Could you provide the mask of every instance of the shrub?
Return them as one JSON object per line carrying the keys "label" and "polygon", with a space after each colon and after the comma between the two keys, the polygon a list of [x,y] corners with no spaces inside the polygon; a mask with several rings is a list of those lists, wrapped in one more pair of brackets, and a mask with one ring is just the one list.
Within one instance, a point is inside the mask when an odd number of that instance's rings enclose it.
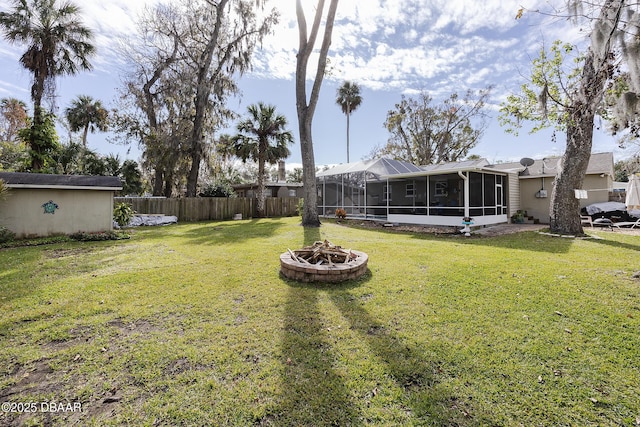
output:
{"label": "shrub", "polygon": [[516,213],[511,216],[511,219],[512,223],[520,224],[524,223],[526,212],[522,211],[523,210],[518,210]]}
{"label": "shrub", "polygon": [[130,204],[122,202],[124,203],[119,203],[115,205],[113,215],[115,222],[121,227],[125,226],[129,224],[135,212]]}
{"label": "shrub", "polygon": [[3,243],[13,241],[15,237],[15,233],[14,233],[3,226],[0,226],[0,243]]}
{"label": "shrub", "polygon": [[230,184],[226,183],[222,183],[220,184],[212,184],[205,186],[199,194],[200,197],[237,197],[233,189]]}
{"label": "shrub", "polygon": [[303,216],[304,206],[304,199],[302,198],[301,197],[298,201],[297,208],[297,212],[299,216]]}

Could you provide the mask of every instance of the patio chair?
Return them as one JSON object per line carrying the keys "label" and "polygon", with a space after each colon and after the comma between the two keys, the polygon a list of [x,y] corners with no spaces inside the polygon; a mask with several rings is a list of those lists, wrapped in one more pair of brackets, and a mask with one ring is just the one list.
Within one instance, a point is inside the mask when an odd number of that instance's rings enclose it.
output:
{"label": "patio chair", "polygon": [[608,218],[598,218],[592,221],[592,226],[595,227],[607,227],[611,230],[613,230],[613,224],[614,224],[612,220]]}
{"label": "patio chair", "polygon": [[593,227],[593,222],[591,216],[587,215],[581,215],[580,217],[582,226],[583,225],[587,225],[587,224]]}
{"label": "patio chair", "polygon": [[632,229],[638,227],[640,230],[640,218],[635,221],[628,221],[613,223],[613,225],[617,228],[622,228],[629,227]]}

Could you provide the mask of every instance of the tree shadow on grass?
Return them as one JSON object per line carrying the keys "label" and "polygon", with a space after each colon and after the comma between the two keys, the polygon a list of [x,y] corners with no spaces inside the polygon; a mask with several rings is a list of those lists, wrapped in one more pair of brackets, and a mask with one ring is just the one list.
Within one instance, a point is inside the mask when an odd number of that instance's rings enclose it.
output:
{"label": "tree shadow on grass", "polygon": [[[318,301],[320,289],[330,286],[337,286],[342,289],[349,286],[354,286],[356,282],[336,285],[304,284],[285,279],[281,279],[288,287],[284,326],[281,342],[283,364],[281,392],[278,401],[277,413],[269,416],[277,418],[276,424],[307,426],[356,425],[360,422],[361,414],[343,378],[334,367],[337,358],[332,351],[331,337],[323,323]],[[320,227],[304,227],[302,246],[308,246],[321,239]]]}
{"label": "tree shadow on grass", "polygon": [[350,324],[350,328],[357,332],[383,364],[387,374],[403,392],[402,401],[397,403],[403,406],[413,422],[435,425],[457,425],[469,423],[470,403],[465,403],[438,386],[445,375],[443,365],[450,365],[451,361],[437,360],[438,348],[431,351],[414,342],[410,342],[396,335],[389,326],[379,321],[364,308],[359,298],[345,290],[338,290],[330,294],[333,302]]}
{"label": "tree shadow on grass", "polygon": [[640,245],[632,244],[606,239],[591,239],[592,242],[624,250],[640,251]]}
{"label": "tree shadow on grass", "polygon": [[281,393],[276,413],[270,416],[277,418],[277,424],[284,425],[317,426],[340,425],[357,425],[361,416],[354,403],[344,380],[334,368],[335,357],[332,353],[330,338],[326,329],[323,325],[318,305],[318,292],[313,286],[289,286],[289,292],[285,309],[285,321],[281,345],[283,362]]}
{"label": "tree shadow on grass", "polygon": [[[385,374],[384,378],[370,377],[371,382],[392,380],[402,392],[401,397],[393,402],[398,413],[389,416],[397,421],[397,417],[437,425],[454,425],[458,422],[464,423],[467,412],[460,409],[464,404],[436,386],[443,376],[441,367],[444,363],[429,357],[430,353],[419,345],[399,337],[387,326],[370,314],[361,304],[360,298],[351,293],[352,289],[372,280],[372,272],[368,271],[366,275],[357,280],[334,284],[303,284],[283,279],[289,288],[285,312],[285,322],[281,345],[284,364],[281,389],[275,416],[276,422],[288,425],[360,425],[366,417],[363,411],[367,403],[360,396],[362,390],[352,390],[349,385],[351,381],[335,368],[338,356],[326,327],[321,320],[323,315],[319,307],[320,294],[326,294],[349,324],[350,329],[355,331],[382,363]],[[303,245],[309,245],[321,239],[321,230],[317,228],[304,228]]]}
{"label": "tree shadow on grass", "polygon": [[320,227],[304,227],[303,242],[303,246],[308,246],[313,245],[316,241],[320,241],[321,239]]}
{"label": "tree shadow on grass", "polygon": [[463,245],[468,245],[492,247],[537,252],[560,253],[567,253],[570,249],[575,239],[544,235],[534,231],[525,231],[516,233],[494,236],[490,236],[472,235],[468,237],[463,235],[454,235],[436,236],[428,234],[422,234],[414,233],[411,237],[424,240],[439,239],[437,240],[446,239],[451,242]]}
{"label": "tree shadow on grass", "polygon": [[214,245],[236,243],[254,239],[262,239],[269,238],[275,235],[280,228],[285,224],[282,221],[273,219],[255,219],[251,220],[231,221],[209,223],[205,223],[189,228],[180,234],[181,237],[186,238],[188,242],[197,245]]}

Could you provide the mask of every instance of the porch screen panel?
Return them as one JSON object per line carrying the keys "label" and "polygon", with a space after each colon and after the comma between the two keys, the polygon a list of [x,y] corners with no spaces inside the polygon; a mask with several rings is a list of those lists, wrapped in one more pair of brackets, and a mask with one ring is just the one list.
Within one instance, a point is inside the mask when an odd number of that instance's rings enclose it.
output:
{"label": "porch screen panel", "polygon": [[402,180],[397,181],[389,180],[387,190],[384,196],[388,199],[388,203],[391,208],[389,212],[393,214],[407,214],[411,212],[409,210],[413,202],[412,198],[406,198],[406,185],[408,181]]}
{"label": "porch screen panel", "polygon": [[325,193],[324,189],[325,177],[318,177],[316,181],[317,187],[317,210],[319,215],[323,215],[324,211],[324,193]]}
{"label": "porch screen panel", "polygon": [[345,175],[344,186],[344,203],[347,214],[352,215],[359,215],[364,213],[365,198],[365,191],[364,172],[358,172]]}
{"label": "porch screen panel", "polygon": [[366,202],[367,206],[367,215],[376,217],[386,215],[386,202],[384,199],[384,188],[386,185],[386,181],[368,181],[366,191],[367,198]]}
{"label": "porch screen panel", "polygon": [[341,175],[333,175],[327,177],[325,185],[325,215],[331,215],[335,213],[335,209],[340,208],[341,194]]}
{"label": "porch screen panel", "polygon": [[448,174],[444,175],[434,175],[429,177],[429,215],[440,216],[458,216],[463,214],[464,198],[463,192],[464,188],[464,183],[458,174]]}
{"label": "porch screen panel", "polygon": [[502,191],[501,192],[501,198],[502,214],[507,214],[507,181],[506,176],[498,176]]}
{"label": "porch screen panel", "polygon": [[427,177],[419,177],[414,180],[414,193],[415,191],[414,200],[415,214],[422,215],[426,215],[427,213],[426,209],[427,201]]}
{"label": "porch screen panel", "polygon": [[483,174],[475,172],[471,172],[469,178],[469,193],[470,210],[469,212],[472,217],[484,215],[483,204]]}
{"label": "porch screen panel", "polygon": [[483,182],[484,184],[484,215],[496,215],[496,184],[495,175],[491,174],[484,174]]}

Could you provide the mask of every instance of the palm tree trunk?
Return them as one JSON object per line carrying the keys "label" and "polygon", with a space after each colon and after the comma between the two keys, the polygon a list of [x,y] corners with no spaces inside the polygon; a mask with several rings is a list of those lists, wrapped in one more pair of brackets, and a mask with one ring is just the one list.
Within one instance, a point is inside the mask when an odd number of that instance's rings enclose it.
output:
{"label": "palm tree trunk", "polygon": [[257,216],[261,218],[265,216],[265,160],[261,155],[258,161],[258,184],[257,207]]}
{"label": "palm tree trunk", "polygon": [[34,82],[32,86],[31,93],[34,104],[32,130],[30,134],[28,143],[33,153],[31,156],[31,167],[32,171],[40,171],[44,166],[42,159],[43,152],[40,148],[40,144],[37,138],[38,134],[37,130],[41,128],[43,122],[41,102],[44,91],[44,78],[39,77],[39,73],[35,73]]}
{"label": "palm tree trunk", "polygon": [[84,128],[83,133],[82,139],[83,145],[86,150],[87,147],[87,137],[89,128],[89,124],[86,124]]}
{"label": "palm tree trunk", "polygon": [[347,163],[351,162],[350,161],[349,158],[349,147],[350,121],[350,114],[348,111],[346,115],[347,117],[347,159]]}

